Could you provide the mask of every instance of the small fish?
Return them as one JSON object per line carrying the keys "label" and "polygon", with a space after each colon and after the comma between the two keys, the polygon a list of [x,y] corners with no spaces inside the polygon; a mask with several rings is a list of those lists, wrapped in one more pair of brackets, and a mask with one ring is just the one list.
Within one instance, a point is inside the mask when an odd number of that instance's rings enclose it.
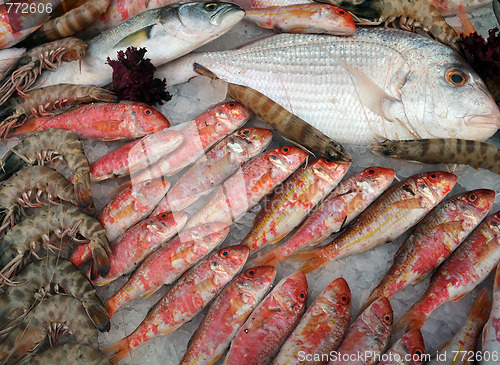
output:
{"label": "small fish", "polygon": [[339,230],[350,223],[353,219],[370,205],[393,181],[395,170],[379,167],[370,167],[350,177],[336,188],[302,224],[294,234],[282,244],[251,261],[248,265],[275,265],[284,260],[303,247],[316,245],[331,234]]}
{"label": "small fish", "polygon": [[474,303],[464,324],[451,340],[446,342],[438,352],[439,358],[433,358],[427,365],[449,364],[454,365],[465,365],[470,364],[469,357],[464,355],[474,353],[477,341],[480,336],[484,326],[488,320],[492,303],[486,288],[482,289]]}
{"label": "small fish", "polygon": [[407,311],[395,326],[395,335],[397,336],[409,330],[421,328],[425,322],[436,308],[449,301],[456,301],[462,298],[486,278],[496,266],[500,258],[500,212],[497,212],[484,220],[438,269],[432,277],[428,288],[418,301]]}
{"label": "small fish", "polygon": [[420,330],[417,329],[406,333],[383,355],[384,360],[380,361],[377,365],[423,365],[424,363],[425,347],[423,338]]}
{"label": "small fish", "polygon": [[99,215],[98,219],[105,228],[108,239],[112,242],[119,238],[126,230],[139,221],[150,214],[158,202],[164,197],[170,186],[170,181],[161,178],[159,179],[150,180],[135,184],[118,195],[110,202],[105,206]]}
{"label": "small fish", "polygon": [[352,17],[348,12],[335,6],[327,4],[311,3],[313,4],[304,4],[254,9],[246,9],[246,14],[245,19],[256,23],[263,28],[272,29],[278,32],[301,33],[318,33],[343,36],[350,36],[356,32],[356,26]]}
{"label": "small fish", "polygon": [[229,225],[224,223],[212,222],[213,223],[197,226],[180,232],[178,236],[165,244],[146,258],[123,286],[112,296],[105,302],[105,306],[108,313],[111,317],[121,306],[141,296],[147,298],[163,286],[171,284],[176,280],[186,271],[197,262],[212,251],[216,247],[226,238],[229,232]]}
{"label": "small fish", "polygon": [[30,133],[49,128],[57,128],[70,130],[85,138],[97,139],[104,141],[111,141],[138,138],[161,130],[170,126],[168,119],[157,110],[143,103],[126,101],[121,101],[118,103],[96,103],[88,104],[74,108],[61,114],[51,117],[30,118],[21,126],[14,131],[11,135],[17,135],[23,133]]}
{"label": "small fish", "polygon": [[286,146],[274,149],[258,156],[244,165],[241,169],[221,186],[210,196],[208,201],[202,209],[190,218],[186,226],[188,228],[197,224],[215,221],[228,222],[245,212],[256,204],[296,170],[305,160],[308,154],[298,147],[292,146]]}
{"label": "small fish", "polygon": [[308,293],[307,279],[303,273],[298,272],[281,280],[276,286],[255,309],[239,330],[234,339],[224,361],[224,365],[243,364],[253,365],[268,364],[271,358],[276,354],[283,343],[299,321],[305,310]]}
{"label": "small fish", "polygon": [[[488,320],[482,331],[482,346],[481,351],[484,353],[488,352],[491,354],[499,353],[500,349],[500,269],[497,264],[493,287],[493,299],[492,306]],[[490,356],[489,360],[483,359],[482,364],[494,365],[498,363],[498,361]]]}
{"label": "small fish", "polygon": [[347,172],[351,163],[328,162],[324,157],[310,162],[303,168],[299,168],[272,197],[255,219],[251,230],[240,244],[248,246],[253,253],[268,245],[278,242],[300,224],[313,208],[333,190]]}
{"label": "small fish", "polygon": [[189,341],[188,348],[179,365],[204,365],[213,364],[224,352],[229,346],[232,340],[245,321],[269,290],[276,275],[276,269],[268,266],[261,266],[252,268],[234,278],[222,291],[211,305],[205,317]]}
{"label": "small fish", "polygon": [[339,236],[324,246],[316,248],[296,254],[295,258],[303,263],[301,270],[306,273],[316,270],[325,265],[330,261],[336,259],[377,247],[398,237],[416,224],[450,192],[457,181],[457,177],[450,173],[439,171],[432,171],[411,176],[390,188],[363,212],[354,223],[350,226]]}
{"label": "small fish", "polygon": [[495,200],[495,192],[487,189],[479,189],[456,195],[439,205],[428,214],[404,243],[400,247],[395,255],[393,264],[382,280],[372,292],[366,302],[365,307],[373,300],[381,295],[390,299],[395,294],[412,283],[418,282],[446,259],[474,229],[489,212]]}
{"label": "small fish", "polygon": [[202,196],[218,186],[222,183],[238,169],[241,165],[262,152],[269,144],[272,138],[272,131],[268,129],[256,128],[244,128],[233,133],[218,143],[202,157],[187,171],[183,174],[153,211],[153,214],[169,210],[174,211],[183,209],[196,201]]}
{"label": "small fish", "polygon": [[[361,313],[352,324],[344,340],[327,365],[343,365],[347,363],[345,359],[349,359],[349,365],[374,364],[377,362],[376,357],[382,355],[389,343],[392,328],[393,312],[389,300],[384,297],[380,297]],[[370,354],[359,358],[358,354]]]}
{"label": "small fish", "polygon": [[487,143],[477,141],[448,138],[450,139],[426,139],[414,140],[386,141],[372,145],[372,150],[378,154],[395,158],[432,164],[444,163],[465,164],[477,168],[483,168],[496,173],[500,175],[500,151],[497,147]]}
{"label": "small fish", "polygon": [[249,251],[246,246],[230,246],[213,253],[188,271],[150,310],[146,317],[136,329],[129,335],[103,350],[111,357],[111,362],[115,363],[119,361],[141,344],[158,336],[165,335],[173,331],[189,321],[207,305],[218,293],[242,268],[248,256]]}
{"label": "small fish", "polygon": [[[307,364],[325,364],[324,356],[337,349],[343,340],[349,326],[351,318],[351,291],[346,281],[342,278],[338,278],[331,283],[327,287],[316,299],[304,315],[295,329],[283,345],[273,363],[275,365],[282,365],[305,364],[306,362],[300,360],[299,353],[312,354],[313,356],[312,360],[307,359]],[[313,358],[317,355],[317,359]]]}

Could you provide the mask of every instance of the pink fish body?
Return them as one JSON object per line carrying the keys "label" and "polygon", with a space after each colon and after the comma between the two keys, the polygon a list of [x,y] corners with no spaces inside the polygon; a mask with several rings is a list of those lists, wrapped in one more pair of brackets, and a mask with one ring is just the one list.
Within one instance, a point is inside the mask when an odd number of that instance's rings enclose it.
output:
{"label": "pink fish body", "polygon": [[482,331],[482,347],[481,349],[483,353],[489,352],[489,359],[484,358],[481,364],[497,364],[499,359],[490,356],[500,352],[500,270],[498,264],[497,266],[493,288],[493,302],[489,318]]}
{"label": "pink fish body", "polygon": [[190,340],[188,348],[180,364],[202,365],[213,364],[224,352],[244,322],[269,290],[277,272],[273,267],[265,266],[251,268],[234,278],[222,291],[211,305],[206,316]]}
{"label": "pink fish body", "polygon": [[423,338],[420,330],[414,330],[405,334],[382,356],[382,360],[377,364],[382,365],[424,365],[425,347]]}
{"label": "pink fish body", "polygon": [[307,299],[307,281],[304,273],[298,272],[278,282],[277,286],[264,299],[257,307],[239,330],[234,339],[224,361],[224,365],[243,364],[248,365],[267,364],[278,351],[283,342],[297,324],[304,313]]}

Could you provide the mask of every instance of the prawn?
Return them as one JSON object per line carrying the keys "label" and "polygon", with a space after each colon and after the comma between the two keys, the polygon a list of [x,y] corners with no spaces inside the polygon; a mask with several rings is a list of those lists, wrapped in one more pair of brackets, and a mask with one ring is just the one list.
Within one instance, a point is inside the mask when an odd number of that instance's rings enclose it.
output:
{"label": "prawn", "polygon": [[43,248],[51,252],[59,252],[62,248],[50,243],[50,236],[53,232],[58,237],[68,236],[76,243],[85,243],[89,241],[93,259],[91,279],[95,279],[96,275],[106,276],[110,267],[109,255],[111,251],[104,227],[98,220],[89,216],[73,205],[62,203],[61,205],[45,207],[12,228],[3,238],[0,242],[0,248],[2,252],[0,259],[0,285],[13,283],[12,279],[23,266],[30,260],[30,256],[38,257],[37,253]]}
{"label": "prawn", "polygon": [[16,172],[30,165],[40,164],[42,165],[46,162],[53,162],[59,159],[63,159],[74,174],[73,181],[76,200],[77,205],[81,208],[86,208],[92,206],[92,201],[90,185],[90,164],[84,152],[83,144],[78,135],[70,131],[54,128],[40,131],[28,136],[17,145],[9,150],[0,160],[0,181],[5,180]]}

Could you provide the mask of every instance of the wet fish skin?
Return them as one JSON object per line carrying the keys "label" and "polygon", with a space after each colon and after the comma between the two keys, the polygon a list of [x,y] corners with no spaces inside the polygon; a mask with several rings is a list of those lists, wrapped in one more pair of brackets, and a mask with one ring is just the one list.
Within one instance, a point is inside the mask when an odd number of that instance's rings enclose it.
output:
{"label": "wet fish skin", "polygon": [[[342,37],[321,35],[289,34],[274,35],[235,50],[215,52],[194,53],[159,68],[157,77],[166,77],[171,84],[182,82],[197,74],[193,69],[193,63],[200,64],[224,81],[252,88],[270,98],[289,111],[310,124],[339,143],[367,145],[381,139],[457,138],[479,140],[485,140],[496,132],[500,123],[500,113],[484,83],[465,61],[454,51],[435,41],[410,32],[378,28],[360,29],[351,37]],[[453,84],[454,75],[462,75],[468,82],[460,86]]]}
{"label": "wet fish skin", "polygon": [[225,358],[224,365],[243,364],[253,365],[269,363],[289,334],[297,324],[305,310],[308,292],[307,279],[303,273],[297,272],[279,281],[277,285],[254,310],[237,333]]}
{"label": "wet fish skin", "polygon": [[460,244],[474,229],[488,213],[492,207],[495,199],[495,192],[487,189],[478,189],[456,195],[440,204],[427,215],[408,238],[400,247],[395,255],[393,264],[381,281],[373,290],[366,302],[365,307],[373,300],[381,295],[390,299],[396,293],[411,284],[420,281],[435,268],[439,266]]}
{"label": "wet fish skin", "polygon": [[269,290],[276,275],[276,269],[268,266],[259,266],[250,269],[234,278],[232,282],[227,285],[211,305],[205,317],[189,341],[188,348],[179,364],[185,365],[189,364],[196,365],[213,364],[224,352],[244,322]]}
{"label": "wet fish skin", "polygon": [[326,245],[296,254],[295,259],[303,263],[301,270],[307,273],[315,270],[325,265],[331,260],[341,258],[354,253],[361,252],[377,247],[398,237],[416,224],[450,192],[456,183],[457,177],[451,173],[440,171],[432,171],[414,175],[402,181],[390,188],[362,213],[355,222],[340,235]]}
{"label": "wet fish skin", "polygon": [[316,299],[304,315],[295,329],[282,346],[277,356],[273,361],[273,365],[314,364],[324,364],[324,361],[299,361],[299,352],[310,354],[328,354],[339,347],[346,333],[350,323],[351,315],[351,292],[346,280],[342,278],[338,278],[331,282],[327,287]]}
{"label": "wet fish skin", "polygon": [[187,171],[178,180],[172,187],[165,197],[157,206],[152,214],[169,210],[174,211],[184,209],[212,189],[219,185],[236,171],[241,165],[262,152],[268,146],[271,141],[273,133],[270,129],[256,128],[244,128],[233,133],[218,143],[202,157]]}
{"label": "wet fish skin", "polygon": [[245,212],[256,204],[266,195],[270,193],[279,183],[283,181],[295,171],[305,160],[308,154],[300,148],[293,146],[285,146],[271,150],[259,155],[255,158],[247,163],[234,175],[229,179],[212,194],[203,208],[193,216],[190,219],[186,225],[187,228],[197,224],[214,221],[228,222]]}
{"label": "wet fish skin", "polygon": [[313,208],[333,190],[347,172],[351,163],[328,162],[324,157],[313,161],[295,172],[272,197],[255,219],[251,230],[243,240],[241,244],[248,246],[253,253],[268,245],[274,244],[293,230],[309,213]]}
{"label": "wet fish skin", "polygon": [[336,188],[301,225],[291,237],[279,246],[252,260],[248,265],[275,265],[284,260],[301,248],[315,245],[333,233],[348,225],[355,217],[363,211],[393,182],[395,170],[379,167],[370,167],[350,177]]}
{"label": "wet fish skin", "polygon": [[354,358],[348,362],[351,365],[362,365],[375,364],[376,360],[375,356],[367,356],[358,358],[358,354],[366,354],[368,353],[381,355],[389,343],[392,327],[393,315],[392,308],[388,299],[384,297],[380,297],[361,313],[352,324],[344,340],[336,352],[336,357],[329,361],[327,365],[342,365],[346,363],[341,357],[355,354]]}
{"label": "wet fish skin", "polygon": [[403,335],[385,354],[387,359],[379,362],[378,365],[423,365],[424,363],[425,347],[423,338],[420,330],[416,330],[410,331]]}
{"label": "wet fish skin", "polygon": [[[493,287],[493,301],[489,317],[482,331],[481,338],[482,336],[482,347],[481,349],[485,354],[488,350],[490,354],[500,353],[500,325],[499,327],[500,319],[500,269],[497,264]],[[481,364],[495,365],[497,361],[491,357],[488,361],[483,360]]]}
{"label": "wet fish skin", "polygon": [[407,311],[395,326],[394,335],[398,336],[406,331],[422,327],[427,319],[437,307],[449,301],[457,301],[467,294],[486,278],[496,266],[500,257],[500,211],[487,217],[438,269],[432,277],[428,288],[418,301]]}

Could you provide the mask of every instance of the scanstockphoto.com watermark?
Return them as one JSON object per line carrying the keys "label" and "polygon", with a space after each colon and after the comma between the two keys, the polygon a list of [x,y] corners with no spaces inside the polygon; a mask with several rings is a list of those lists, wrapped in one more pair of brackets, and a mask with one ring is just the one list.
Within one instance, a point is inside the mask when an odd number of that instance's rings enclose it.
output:
{"label": "scanstockphoto.com watermark", "polygon": [[330,353],[308,353],[304,351],[300,351],[298,354],[298,360],[307,362],[318,361],[338,361],[347,364],[356,362],[368,362],[368,361],[376,363],[383,361],[395,362],[396,363],[414,361],[421,361],[426,362],[431,360],[430,354],[406,354],[402,355],[397,353],[389,353],[381,354],[377,352],[369,351],[353,353],[343,353],[335,351],[331,351]]}

